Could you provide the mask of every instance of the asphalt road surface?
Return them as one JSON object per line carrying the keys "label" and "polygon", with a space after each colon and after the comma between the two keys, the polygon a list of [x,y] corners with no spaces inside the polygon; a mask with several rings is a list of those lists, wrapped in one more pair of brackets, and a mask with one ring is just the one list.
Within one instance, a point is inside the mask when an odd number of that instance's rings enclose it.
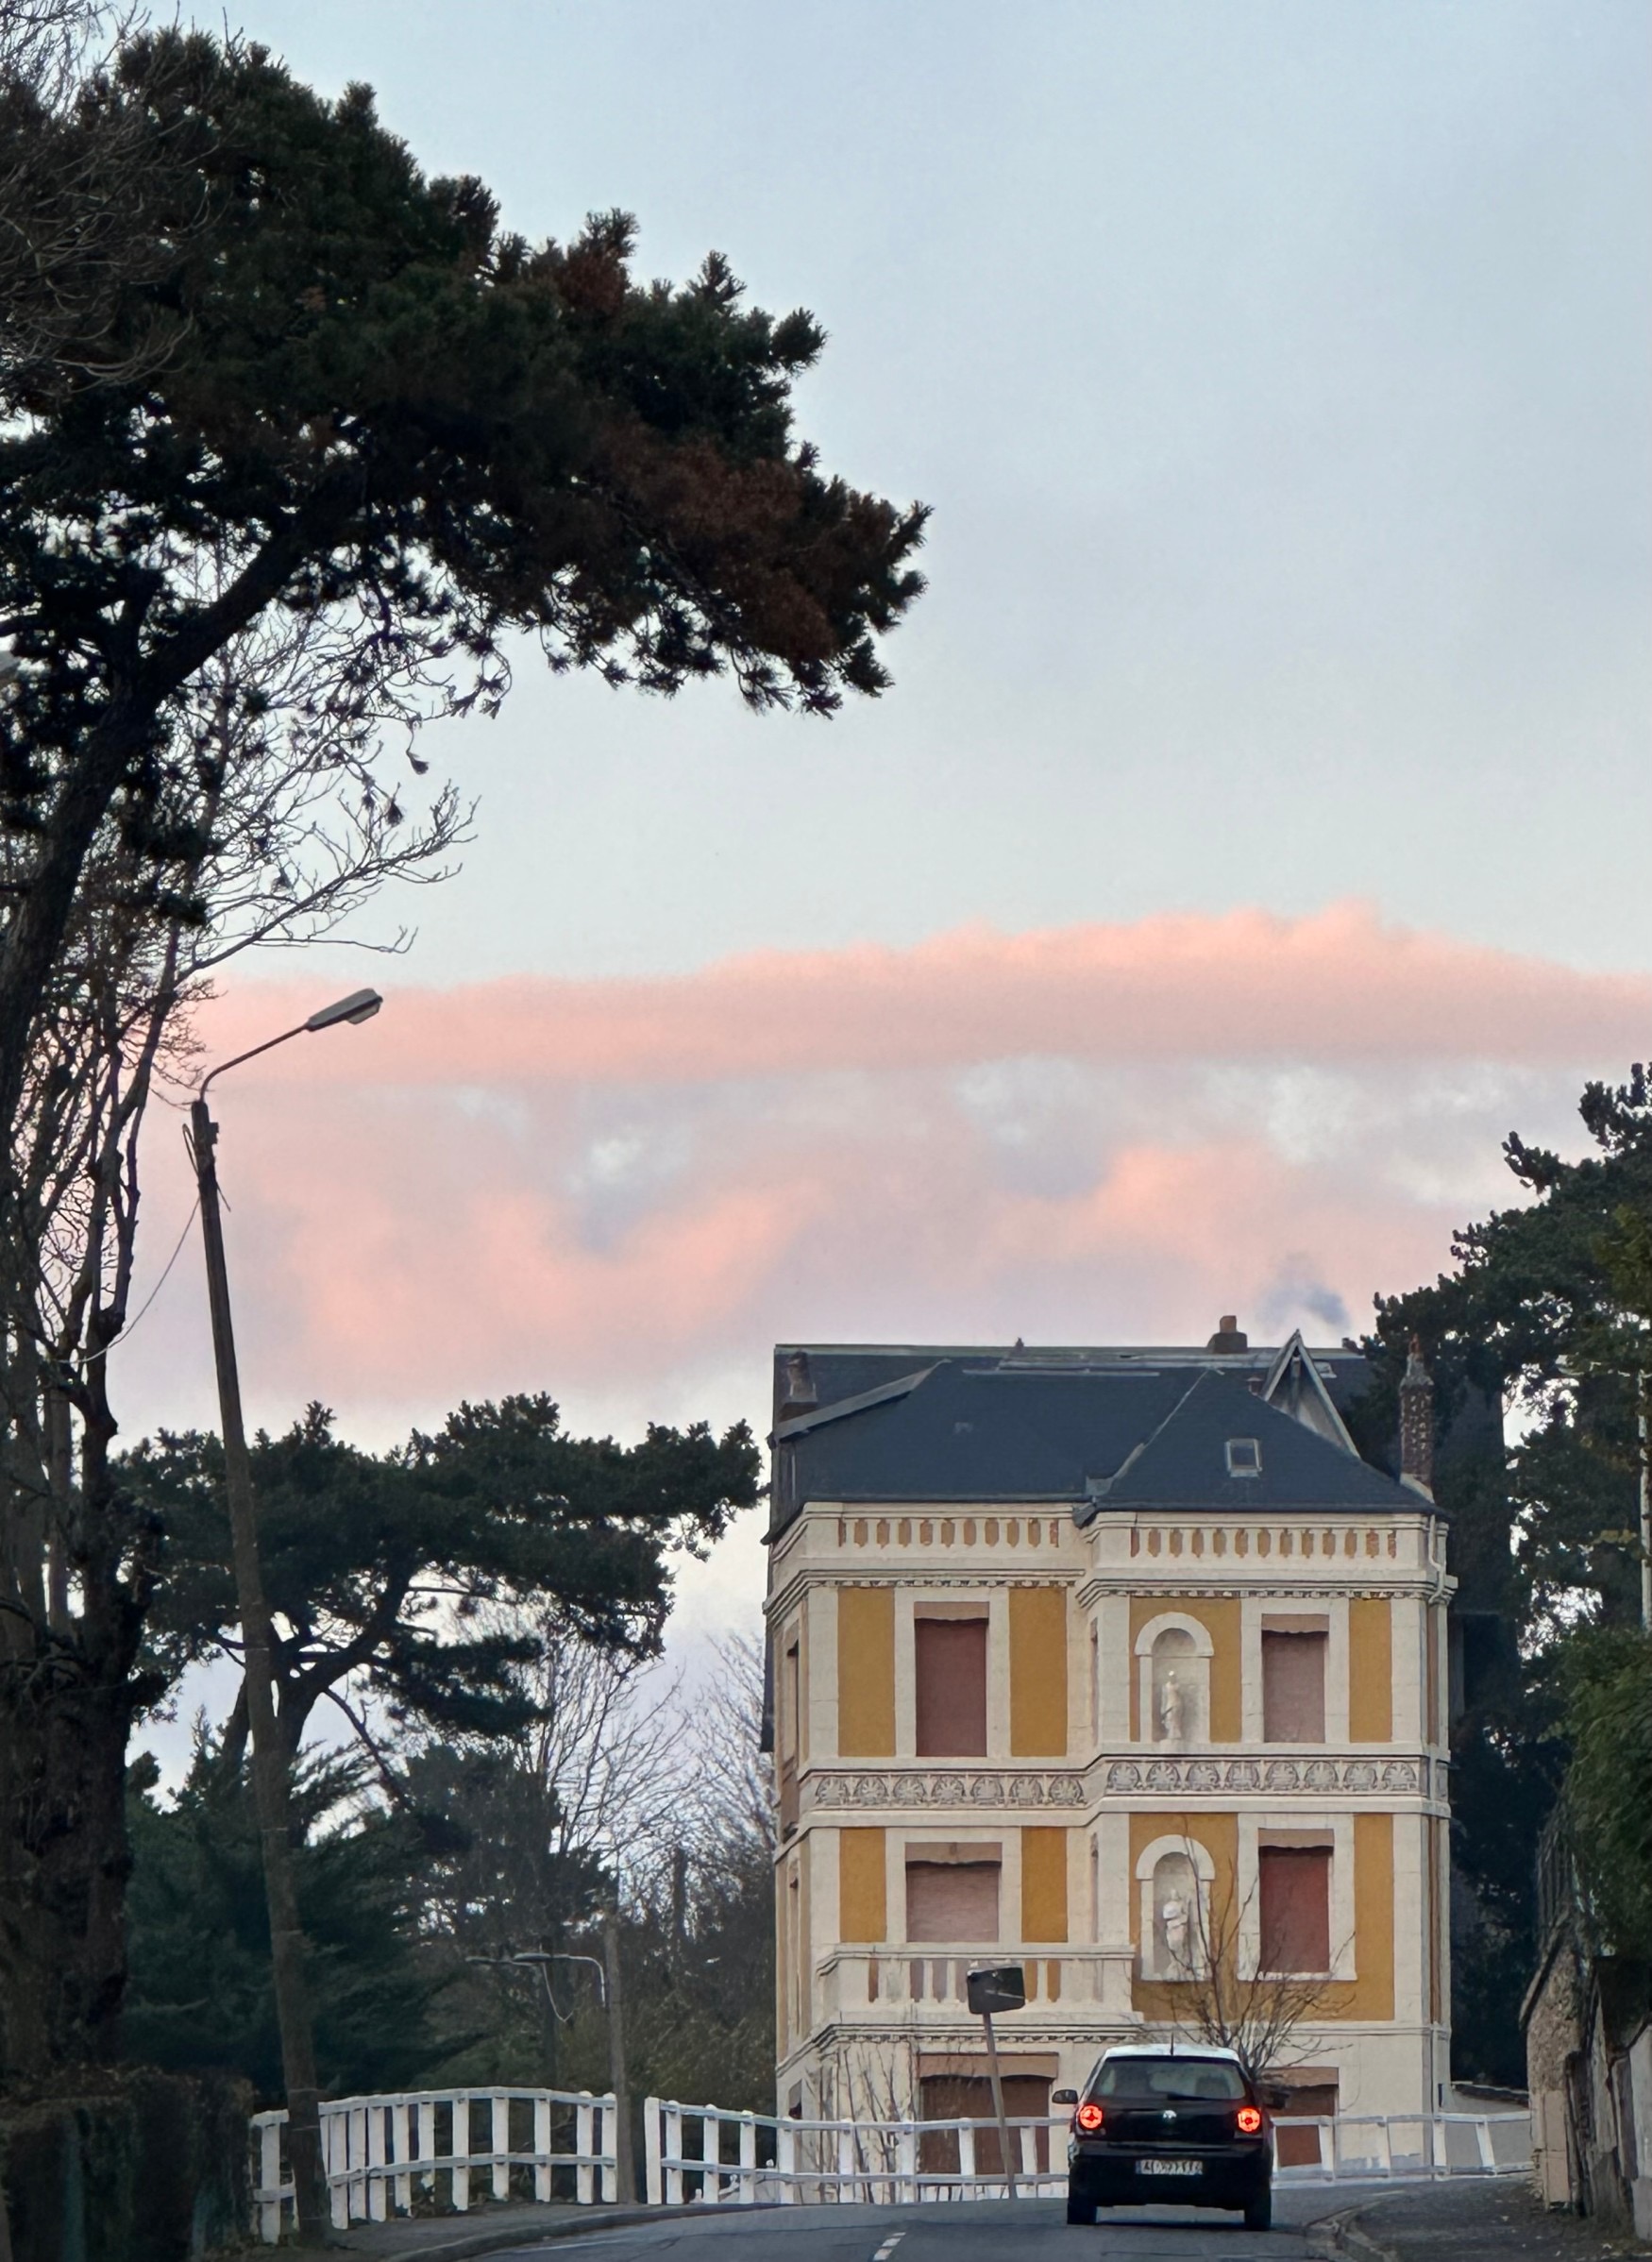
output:
{"label": "asphalt road surface", "polygon": [[514,2248],[494,2262],[551,2262],[587,2256],[596,2262],[1306,2262],[1314,2252],[1306,2226],[1355,2203],[1348,2196],[1321,2190],[1275,2191],[1275,2228],[1268,2234],[1246,2233],[1239,2215],[1159,2207],[1105,2211],[1095,2229],[1069,2227],[1060,2202],[987,2202],[885,2208],[854,2205],[743,2209],[733,2206],[697,2216]]}

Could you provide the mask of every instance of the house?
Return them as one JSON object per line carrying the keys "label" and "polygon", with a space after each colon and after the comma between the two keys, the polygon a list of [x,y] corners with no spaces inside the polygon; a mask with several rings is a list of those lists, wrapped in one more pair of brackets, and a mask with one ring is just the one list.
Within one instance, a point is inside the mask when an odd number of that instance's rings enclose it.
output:
{"label": "house", "polygon": [[1539,1964],[1522,2007],[1534,2139],[1534,2179],[1549,2205],[1569,2208],[1644,2239],[1652,2237],[1652,1971],[1637,1961],[1612,1952],[1588,1902],[1570,1847],[1563,1806],[1552,1814],[1538,1848]]}
{"label": "house", "polygon": [[1449,2059],[1446,1532],[1430,1493],[1433,1390],[1415,1358],[1403,1393],[1400,1481],[1360,1458],[1344,1417],[1371,1379],[1358,1349],[1254,1348],[1229,1317],[1203,1349],[781,1345],[776,1349],[768,1619],[778,1809],[777,2040],[779,2110],[811,2118],[971,2115],[987,2110],[982,2034],[965,2007],[965,1972],[978,1961],[1022,1963],[1029,2001],[999,2022],[1011,2112],[1042,2112],[1052,2087],[1077,2083],[1104,2043],[1187,2030],[1212,1971],[1289,1978],[1300,2016],[1288,2052],[1297,2111],[1415,2116],[1444,2102]]}

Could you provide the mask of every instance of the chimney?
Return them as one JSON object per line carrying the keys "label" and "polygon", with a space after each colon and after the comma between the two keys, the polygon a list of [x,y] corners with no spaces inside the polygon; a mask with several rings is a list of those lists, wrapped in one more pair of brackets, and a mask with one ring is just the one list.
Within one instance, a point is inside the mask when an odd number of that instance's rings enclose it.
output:
{"label": "chimney", "polygon": [[1434,1452],[1434,1407],[1433,1379],[1424,1360],[1421,1339],[1413,1335],[1409,1342],[1407,1365],[1399,1391],[1400,1417],[1400,1481],[1432,1500]]}
{"label": "chimney", "polygon": [[1208,1341],[1206,1349],[1219,1355],[1233,1355],[1245,1352],[1248,1348],[1248,1335],[1239,1329],[1237,1314],[1227,1314],[1221,1317],[1218,1330]]}
{"label": "chimney", "polygon": [[799,1350],[786,1355],[778,1379],[776,1421],[784,1421],[815,1410],[818,1404],[818,1394],[807,1352]]}

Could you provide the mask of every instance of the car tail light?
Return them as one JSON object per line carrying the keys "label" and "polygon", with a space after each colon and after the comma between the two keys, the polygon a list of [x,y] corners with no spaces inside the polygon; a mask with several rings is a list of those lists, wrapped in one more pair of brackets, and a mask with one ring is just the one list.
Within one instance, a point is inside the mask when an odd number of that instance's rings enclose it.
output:
{"label": "car tail light", "polygon": [[1239,2131],[1244,2134],[1255,2134],[1260,2132],[1263,2117],[1261,2111],[1253,2104],[1239,2107],[1236,2117],[1236,2124]]}
{"label": "car tail light", "polygon": [[1087,2101],[1078,2106],[1075,2116],[1076,2126],[1082,2131],[1092,2134],[1102,2129],[1104,2118],[1104,2109],[1097,2103]]}

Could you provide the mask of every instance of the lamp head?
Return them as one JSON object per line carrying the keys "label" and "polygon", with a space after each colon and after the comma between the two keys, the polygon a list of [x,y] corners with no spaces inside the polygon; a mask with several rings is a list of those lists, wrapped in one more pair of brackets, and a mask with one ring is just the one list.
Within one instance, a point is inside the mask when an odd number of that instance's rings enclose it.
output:
{"label": "lamp head", "polygon": [[304,1023],[305,1031],[314,1033],[345,1022],[361,1023],[378,1014],[383,1002],[380,994],[369,988],[352,993],[315,1012]]}

